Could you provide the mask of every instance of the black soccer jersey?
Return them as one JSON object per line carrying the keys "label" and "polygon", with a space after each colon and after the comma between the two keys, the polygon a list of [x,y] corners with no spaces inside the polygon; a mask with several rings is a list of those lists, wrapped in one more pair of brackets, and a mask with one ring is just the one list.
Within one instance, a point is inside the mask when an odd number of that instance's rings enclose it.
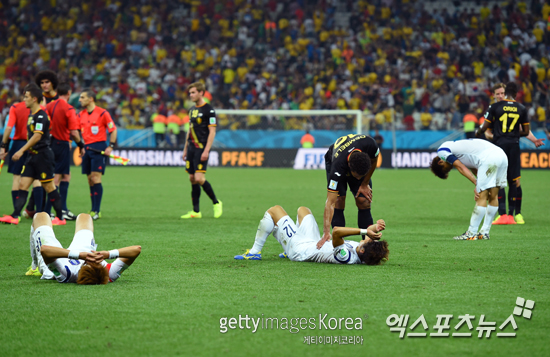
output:
{"label": "black soccer jersey", "polygon": [[206,145],[208,138],[210,126],[216,126],[217,122],[215,112],[213,108],[210,104],[206,103],[199,107],[195,106],[191,107],[189,111],[190,124],[189,133],[189,142],[198,148],[202,149]]}
{"label": "black soccer jersey", "polygon": [[56,92],[56,94],[54,97],[50,97],[45,94],[43,94],[44,99],[45,97],[46,104],[48,104],[53,101],[59,99],[59,95]]}
{"label": "black soccer jersey", "polygon": [[331,163],[328,184],[328,191],[338,191],[338,183],[349,175],[350,171],[348,163],[349,157],[353,151],[358,151],[366,153],[371,159],[375,159],[379,154],[379,149],[376,143],[372,137],[365,135],[350,134],[339,138],[329,150],[332,149]]}
{"label": "black soccer jersey", "polygon": [[41,109],[34,114],[32,114],[28,117],[27,128],[27,136],[29,141],[36,132],[42,134],[41,139],[34,146],[29,149],[30,152],[35,154],[42,151],[49,149],[50,143],[50,120],[48,116],[44,110]]}
{"label": "black soccer jersey", "polygon": [[494,143],[498,145],[506,143],[519,143],[520,133],[519,125],[529,125],[529,122],[526,108],[521,104],[513,100],[504,100],[490,106],[484,116],[493,132],[494,139]]}

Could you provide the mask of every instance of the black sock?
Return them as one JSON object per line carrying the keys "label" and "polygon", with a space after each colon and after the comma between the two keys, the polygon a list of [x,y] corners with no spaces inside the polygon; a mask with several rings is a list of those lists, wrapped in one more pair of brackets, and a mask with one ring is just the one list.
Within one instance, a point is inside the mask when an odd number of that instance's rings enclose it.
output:
{"label": "black sock", "polygon": [[96,199],[96,210],[93,210],[98,213],[99,213],[101,204],[103,191],[102,184],[100,183],[94,185],[95,192],[96,196],[95,201]]}
{"label": "black sock", "polygon": [[516,190],[516,194],[515,209],[515,213],[516,215],[521,213],[522,195],[522,189],[520,185]]}
{"label": "black sock", "polygon": [[12,213],[12,217],[15,218],[19,217],[21,215],[21,211],[25,205],[25,203],[27,200],[28,195],[28,191],[23,190],[19,190],[16,199],[15,207],[14,208],[14,212]]}
{"label": "black sock", "polygon": [[18,196],[19,190],[13,190],[11,191],[12,197],[12,202],[14,209],[15,207],[15,203]]}
{"label": "black sock", "polygon": [[331,224],[333,228],[337,226],[340,227],[345,227],[345,220],[344,213],[344,209],[336,209],[335,207]]}
{"label": "black sock", "polygon": [[[51,215],[52,202],[49,199],[49,195],[48,198],[46,201],[45,206],[43,211],[49,215]],[[57,187],[56,190],[58,189]]]}
{"label": "black sock", "polygon": [[368,209],[359,209],[358,212],[358,227],[362,229],[366,229],[367,228],[371,225],[373,224],[373,219],[371,214],[371,210],[370,208]]}
{"label": "black sock", "polygon": [[62,220],[62,209],[61,198],[59,192],[56,190],[51,191],[53,192],[48,193],[48,200],[50,201],[56,212],[56,216],[61,220]]}
{"label": "black sock", "polygon": [[95,205],[95,198],[96,196],[94,195],[95,191],[93,184],[92,186],[89,186],[91,202],[91,211],[94,211]]}
{"label": "black sock", "polygon": [[34,191],[34,187],[32,191],[26,207],[28,211],[35,211],[35,202]]}
{"label": "black sock", "polygon": [[33,188],[33,192],[35,199],[36,212],[42,212],[44,207],[45,190],[41,187],[35,187],[37,188]]}
{"label": "black sock", "polygon": [[193,209],[196,213],[200,212],[200,207],[199,202],[201,191],[201,186],[198,184],[193,184],[192,187],[192,197]]}
{"label": "black sock", "polygon": [[68,210],[67,205],[67,199],[69,184],[69,182],[63,181],[61,181],[59,187],[59,191],[61,198],[62,202],[62,206],[63,210]]}
{"label": "black sock", "polygon": [[207,181],[205,181],[202,186],[202,187],[205,192],[210,198],[215,205],[216,203],[217,205],[218,201],[212,188],[211,184]]}
{"label": "black sock", "polygon": [[515,182],[512,182],[512,183],[509,188],[508,195],[508,209],[509,215],[515,216],[514,215],[515,207],[515,203],[517,192],[517,187],[515,186]]}
{"label": "black sock", "polygon": [[498,214],[501,215],[505,215],[506,213],[506,193],[504,188],[500,188],[498,194]]}

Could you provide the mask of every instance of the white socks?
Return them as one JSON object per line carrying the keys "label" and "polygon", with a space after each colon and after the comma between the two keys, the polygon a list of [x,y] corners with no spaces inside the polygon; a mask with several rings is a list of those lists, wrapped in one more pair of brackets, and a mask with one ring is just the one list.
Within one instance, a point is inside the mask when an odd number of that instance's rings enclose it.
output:
{"label": "white socks", "polygon": [[[475,234],[479,232],[479,228],[480,224],[486,213],[487,207],[478,206],[476,205],[473,212],[471,217],[469,229],[468,229],[470,233],[474,233]],[[491,222],[492,224],[492,219]]]}
{"label": "white socks", "polygon": [[249,254],[258,254],[261,250],[266,242],[267,238],[273,231],[275,225],[272,218],[270,214],[266,211],[263,218],[261,220],[258,227],[255,239],[255,242],[252,248],[249,252]]}
{"label": "white socks", "polygon": [[489,205],[486,210],[486,212],[483,225],[480,232],[482,234],[489,233],[493,221],[498,211],[498,206],[491,206]]}
{"label": "white socks", "polygon": [[38,266],[38,260],[36,255],[36,251],[34,246],[33,237],[34,229],[32,225],[31,224],[30,233],[30,252],[32,261],[31,263],[31,267],[34,271]]}

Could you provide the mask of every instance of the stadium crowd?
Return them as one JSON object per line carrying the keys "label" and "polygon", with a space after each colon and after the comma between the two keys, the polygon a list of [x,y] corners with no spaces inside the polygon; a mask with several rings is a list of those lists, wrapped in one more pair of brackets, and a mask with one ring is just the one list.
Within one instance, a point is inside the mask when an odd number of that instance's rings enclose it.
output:
{"label": "stadium crowd", "polygon": [[[39,3],[10,0],[0,4],[0,59],[0,112],[4,119],[11,104],[20,101],[21,90],[39,70],[51,69],[73,84],[75,93],[88,86],[97,92],[98,105],[108,109],[120,128],[140,128],[151,125],[155,114],[184,116],[184,110],[192,105],[185,92],[186,85],[202,78],[212,96],[214,108],[240,109],[359,109],[377,129],[387,129],[394,119],[399,130],[434,130],[459,128],[468,113],[477,117],[490,104],[490,86],[499,82],[515,81],[521,86],[518,100],[528,106],[533,128],[545,127],[549,100],[550,66],[548,49],[550,4],[544,0],[484,2],[471,9],[427,6],[436,3],[416,0],[365,0],[340,2],[336,0],[204,0],[131,1],[127,0],[53,0]],[[353,127],[353,118],[283,118],[250,116],[239,118],[219,116],[219,128],[249,128],[304,129],[304,123],[315,129],[347,129]]]}

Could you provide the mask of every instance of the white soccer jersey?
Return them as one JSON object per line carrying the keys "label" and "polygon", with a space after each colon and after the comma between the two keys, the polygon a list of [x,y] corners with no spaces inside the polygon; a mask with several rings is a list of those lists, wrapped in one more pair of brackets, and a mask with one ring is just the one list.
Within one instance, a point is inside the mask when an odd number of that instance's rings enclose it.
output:
{"label": "white soccer jersey", "polygon": [[457,159],[470,169],[477,169],[477,181],[476,188],[478,192],[494,187],[506,188],[507,184],[507,176],[508,160],[503,150],[495,145],[485,140],[479,139],[470,139],[466,140],[452,141],[445,142],[438,148],[437,153],[440,158],[452,165]]}
{"label": "white soccer jersey", "polygon": [[295,261],[308,261],[320,263],[345,264],[362,264],[355,250],[359,243],[355,241],[345,241],[345,244],[335,247],[332,246],[332,241],[327,242],[318,250],[316,246],[321,237],[317,223],[312,215],[308,215],[303,218],[301,225],[297,227],[290,217],[286,216],[280,219],[277,223],[278,228],[274,233],[278,241],[282,245],[290,260]]}
{"label": "white soccer jersey", "polygon": [[467,168],[479,168],[484,161],[491,159],[497,146],[485,140],[479,139],[467,139],[469,140],[449,141],[445,142],[438,148],[437,153],[440,158],[451,164],[453,164],[456,159],[459,159]]}

